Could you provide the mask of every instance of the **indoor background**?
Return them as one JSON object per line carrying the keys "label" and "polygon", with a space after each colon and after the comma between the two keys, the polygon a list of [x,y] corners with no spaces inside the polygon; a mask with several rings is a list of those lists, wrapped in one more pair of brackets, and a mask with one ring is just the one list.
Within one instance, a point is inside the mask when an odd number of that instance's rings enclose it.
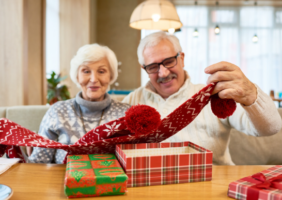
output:
{"label": "indoor background", "polygon": [[[52,71],[67,77],[62,83],[68,86],[72,98],[79,90],[72,82],[69,77],[70,60],[75,54],[79,47],[89,43],[98,43],[109,46],[116,53],[119,63],[119,78],[110,89],[120,91],[131,91],[146,83],[148,79],[147,74],[142,72],[137,59],[137,49],[140,39],[155,30],[137,30],[129,27],[129,19],[134,9],[144,1],[140,0],[0,0],[0,106],[31,105],[46,105],[47,85],[46,78],[50,77]],[[204,72],[204,68],[214,63],[224,60],[238,65],[250,80],[257,84],[268,95],[272,89],[277,99],[282,91],[282,47],[282,0],[260,0],[256,1],[246,0],[200,0],[196,1],[184,0],[171,0],[176,8],[183,26],[180,31],[174,33],[179,39],[185,54],[185,68],[190,75],[192,83],[206,83],[207,77]],[[215,26],[220,27],[220,34],[215,33]]]}

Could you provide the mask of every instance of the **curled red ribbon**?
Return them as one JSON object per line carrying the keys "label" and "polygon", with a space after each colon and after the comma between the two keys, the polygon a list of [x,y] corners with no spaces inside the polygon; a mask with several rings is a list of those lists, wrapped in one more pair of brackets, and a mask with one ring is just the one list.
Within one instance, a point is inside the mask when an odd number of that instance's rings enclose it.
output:
{"label": "curled red ribbon", "polygon": [[259,198],[259,191],[262,189],[266,189],[273,188],[277,189],[282,190],[282,184],[278,182],[282,181],[282,174],[279,175],[275,177],[271,178],[267,180],[263,173],[259,173],[255,174],[250,177],[243,178],[242,180],[246,181],[257,184],[248,188],[247,193],[247,200],[258,200]]}

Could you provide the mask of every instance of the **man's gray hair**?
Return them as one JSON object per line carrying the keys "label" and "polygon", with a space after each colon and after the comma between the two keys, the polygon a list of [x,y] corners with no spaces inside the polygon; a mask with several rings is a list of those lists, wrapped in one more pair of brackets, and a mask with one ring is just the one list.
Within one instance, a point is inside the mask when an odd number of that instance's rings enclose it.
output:
{"label": "man's gray hair", "polygon": [[73,82],[80,88],[82,88],[81,87],[77,80],[78,70],[79,66],[83,64],[85,62],[95,62],[100,60],[106,57],[108,61],[110,66],[111,78],[110,84],[114,83],[116,80],[118,76],[118,62],[115,54],[111,49],[106,46],[103,46],[96,43],[92,44],[88,44],[83,46],[79,48],[76,54],[72,59],[70,63],[70,76]]}
{"label": "man's gray hair", "polygon": [[149,35],[148,35],[140,41],[137,51],[138,59],[140,65],[144,65],[145,63],[143,53],[145,48],[148,47],[153,47],[157,45],[162,41],[165,40],[169,40],[173,45],[176,53],[177,52],[181,52],[182,50],[178,38],[175,36],[162,31],[158,32],[156,32]]}

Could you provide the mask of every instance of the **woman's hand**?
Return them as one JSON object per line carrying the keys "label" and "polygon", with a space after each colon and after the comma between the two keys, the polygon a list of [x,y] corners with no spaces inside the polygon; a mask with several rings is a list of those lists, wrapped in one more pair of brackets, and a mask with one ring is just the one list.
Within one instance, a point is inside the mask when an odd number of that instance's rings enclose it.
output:
{"label": "woman's hand", "polygon": [[256,87],[243,73],[239,67],[231,63],[225,62],[221,62],[211,65],[205,69],[205,73],[211,74],[207,81],[207,85],[213,82],[217,83],[212,94],[218,93],[218,96],[222,99],[232,99],[239,103],[244,104],[242,105],[248,106],[254,103],[257,98],[257,91]]}
{"label": "woman's hand", "polygon": [[26,147],[27,155],[30,156],[31,156],[33,149],[33,147]]}

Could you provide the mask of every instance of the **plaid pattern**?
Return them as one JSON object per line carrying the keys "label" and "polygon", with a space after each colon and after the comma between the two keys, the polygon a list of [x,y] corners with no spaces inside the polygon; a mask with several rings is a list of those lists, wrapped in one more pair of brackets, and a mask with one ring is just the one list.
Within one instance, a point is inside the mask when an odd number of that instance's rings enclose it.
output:
{"label": "plaid pattern", "polygon": [[[228,195],[229,197],[241,200],[246,200],[247,198],[247,192],[249,187],[254,185],[256,184],[252,183],[242,180],[238,180],[229,184]],[[259,199],[262,200],[282,200],[282,190],[280,190],[273,188],[269,188],[271,189],[261,189],[259,193]],[[281,174],[282,174],[282,167],[281,165],[277,165],[261,172],[263,174],[264,174],[267,180],[273,177],[275,177]]]}
{"label": "plaid pattern", "polygon": [[[176,143],[152,143],[130,144],[121,144],[116,146],[116,155],[121,165],[125,171],[128,177],[128,187],[146,186],[157,185],[171,184],[204,181],[210,181],[212,178],[212,152],[190,142],[180,142]],[[196,149],[197,153],[180,153],[171,155],[150,155],[150,153],[144,156],[136,156],[132,157],[126,156],[125,150],[135,150],[139,151],[145,149],[159,150],[161,148],[173,148],[176,147],[181,147],[192,148],[194,152]]]}

